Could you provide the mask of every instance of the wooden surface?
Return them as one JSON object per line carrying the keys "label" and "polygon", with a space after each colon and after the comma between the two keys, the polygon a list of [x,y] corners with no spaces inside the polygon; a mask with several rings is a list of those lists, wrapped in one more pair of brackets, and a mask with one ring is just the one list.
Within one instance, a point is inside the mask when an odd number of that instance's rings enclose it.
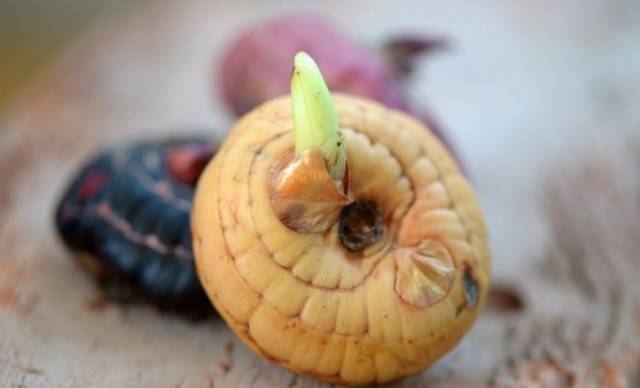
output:
{"label": "wooden surface", "polygon": [[[635,153],[640,147],[620,147],[640,129],[640,23],[640,3],[634,0],[509,2],[500,0],[440,2],[409,1],[394,3],[379,1],[326,2],[323,6],[299,6],[294,9],[321,11],[365,42],[375,42],[387,32],[428,28],[452,37],[452,51],[424,65],[411,92],[435,110],[463,156],[487,216],[494,255],[495,294],[471,332],[455,350],[426,373],[403,381],[398,386],[461,387],[472,386],[573,386],[640,386],[640,315],[637,255],[640,211],[634,203],[640,194]],[[72,261],[53,233],[52,214],[55,202],[78,162],[107,143],[207,127],[223,133],[232,120],[213,91],[209,68],[235,30],[245,23],[292,8],[286,5],[270,6],[258,0],[236,2],[227,6],[192,1],[147,5],[82,37],[25,91],[0,120],[3,130],[0,151],[0,386],[196,387],[325,386],[313,379],[295,376],[261,360],[242,346],[220,320],[193,323],[143,307],[122,307],[104,302],[88,277]]]}

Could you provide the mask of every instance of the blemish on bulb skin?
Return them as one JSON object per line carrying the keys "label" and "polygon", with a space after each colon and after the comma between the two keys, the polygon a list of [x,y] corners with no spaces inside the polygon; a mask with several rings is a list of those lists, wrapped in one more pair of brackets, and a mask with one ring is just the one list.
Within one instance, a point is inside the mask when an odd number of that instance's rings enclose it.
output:
{"label": "blemish on bulb skin", "polygon": [[463,285],[466,303],[466,307],[471,309],[477,305],[479,289],[478,284],[474,277],[473,278],[472,270],[469,266],[465,266],[463,278]]}
{"label": "blemish on bulb skin", "polygon": [[342,244],[349,252],[358,252],[376,243],[383,237],[384,231],[384,223],[381,211],[373,201],[358,199],[342,209],[339,219],[339,237]]}

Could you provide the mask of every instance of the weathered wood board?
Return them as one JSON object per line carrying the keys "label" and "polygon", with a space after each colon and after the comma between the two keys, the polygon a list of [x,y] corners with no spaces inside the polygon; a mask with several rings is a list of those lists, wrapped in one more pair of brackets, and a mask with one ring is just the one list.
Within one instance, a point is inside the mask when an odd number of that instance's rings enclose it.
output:
{"label": "weathered wood board", "polygon": [[479,194],[492,237],[496,292],[474,329],[452,353],[426,373],[403,381],[398,386],[458,387],[495,385],[550,386],[640,386],[638,345],[640,320],[637,247],[638,193],[637,158],[625,156],[622,167],[610,162],[611,155],[633,155],[633,146],[604,152],[586,169],[598,176],[573,167],[560,174],[555,166],[576,164],[595,143],[621,142],[640,128],[640,22],[640,3],[634,0],[513,2],[494,0],[476,2],[372,1],[325,2],[321,5],[268,4],[258,0],[223,3],[189,1],[144,5],[130,14],[105,22],[81,38],[36,79],[3,115],[0,157],[0,386],[194,387],[325,386],[313,379],[295,376],[256,357],[239,343],[220,320],[192,323],[140,306],[123,307],[104,302],[91,280],[73,263],[53,232],[52,211],[64,185],[79,162],[106,143],[202,128],[222,134],[232,121],[212,87],[211,66],[234,31],[245,23],[290,9],[320,11],[363,40],[374,42],[388,32],[426,28],[451,36],[453,49],[425,64],[412,90],[416,97],[432,107],[458,147]]}

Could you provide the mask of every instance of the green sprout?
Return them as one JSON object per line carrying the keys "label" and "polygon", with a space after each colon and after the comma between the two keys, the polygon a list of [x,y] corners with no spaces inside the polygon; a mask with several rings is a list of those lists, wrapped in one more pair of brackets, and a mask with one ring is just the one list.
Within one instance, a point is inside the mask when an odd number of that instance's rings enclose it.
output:
{"label": "green sprout", "polygon": [[291,86],[291,91],[295,145],[296,156],[305,151],[311,149],[319,149],[323,156],[329,173],[334,180],[339,181],[343,179],[346,168],[346,154],[343,136],[340,131],[338,116],[329,91],[318,66],[312,58],[304,52],[299,52],[295,55]]}

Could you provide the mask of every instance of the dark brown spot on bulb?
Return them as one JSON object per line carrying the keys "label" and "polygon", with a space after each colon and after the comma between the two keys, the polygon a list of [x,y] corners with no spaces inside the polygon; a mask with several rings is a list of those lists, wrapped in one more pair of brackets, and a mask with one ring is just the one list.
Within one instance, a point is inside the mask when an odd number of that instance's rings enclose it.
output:
{"label": "dark brown spot on bulb", "polygon": [[339,218],[339,234],[340,240],[346,249],[353,252],[359,251],[374,244],[383,237],[384,227],[382,214],[374,202],[366,200],[357,200],[343,208]]}

